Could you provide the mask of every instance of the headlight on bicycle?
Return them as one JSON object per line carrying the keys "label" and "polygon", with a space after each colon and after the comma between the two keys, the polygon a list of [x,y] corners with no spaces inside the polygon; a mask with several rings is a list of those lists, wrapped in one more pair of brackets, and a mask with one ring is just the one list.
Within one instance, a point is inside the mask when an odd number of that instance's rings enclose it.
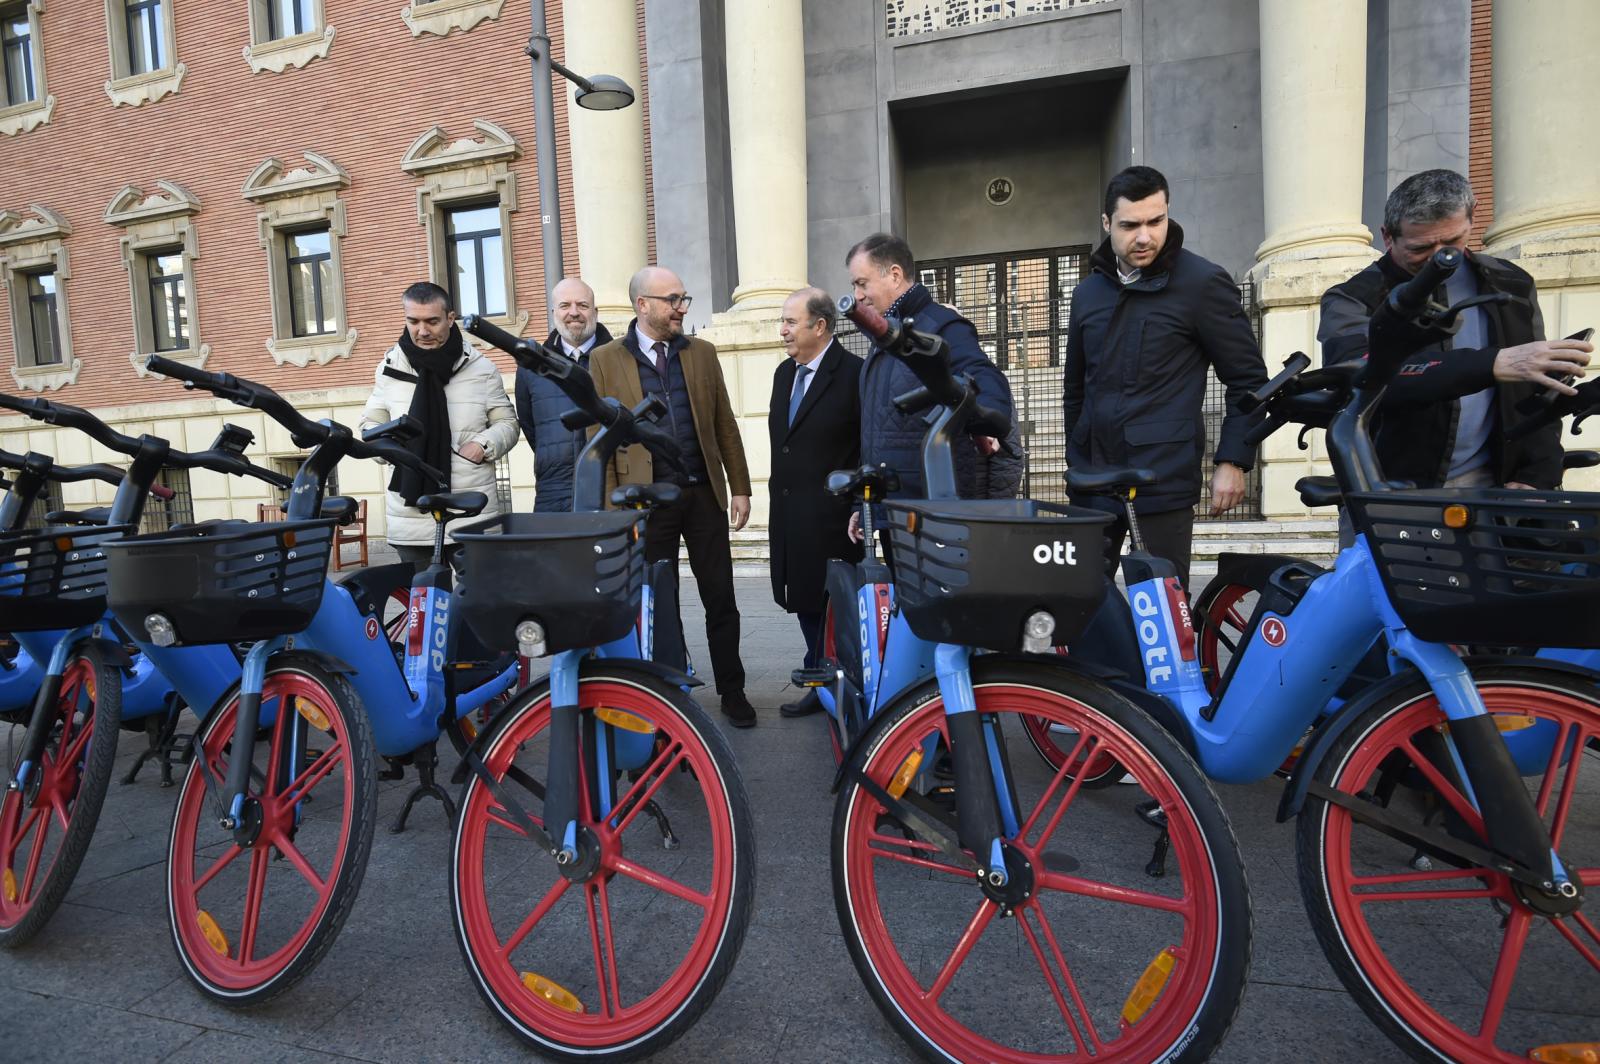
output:
{"label": "headlight on bicycle", "polygon": [[523,620],[515,627],[515,634],[518,645],[518,653],[524,657],[534,658],[543,656],[547,653],[546,634],[542,625],[532,620]]}
{"label": "headlight on bicycle", "polygon": [[1024,624],[1023,651],[1029,653],[1048,653],[1051,648],[1050,640],[1056,628],[1056,618],[1048,612],[1040,610],[1029,615]]}
{"label": "headlight on bicycle", "polygon": [[153,613],[146,616],[144,623],[144,627],[152,643],[159,647],[166,647],[173,646],[177,640],[175,627],[170,619],[166,615],[159,613]]}

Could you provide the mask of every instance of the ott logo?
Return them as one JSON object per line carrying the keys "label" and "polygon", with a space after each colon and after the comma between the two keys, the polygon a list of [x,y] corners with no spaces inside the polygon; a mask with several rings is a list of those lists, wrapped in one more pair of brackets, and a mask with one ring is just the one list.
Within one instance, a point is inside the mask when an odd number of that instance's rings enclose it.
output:
{"label": "ott logo", "polygon": [[1042,543],[1037,545],[1033,550],[1033,560],[1040,565],[1052,564],[1057,565],[1076,565],[1075,544],[1070,542],[1054,541],[1048,544]]}

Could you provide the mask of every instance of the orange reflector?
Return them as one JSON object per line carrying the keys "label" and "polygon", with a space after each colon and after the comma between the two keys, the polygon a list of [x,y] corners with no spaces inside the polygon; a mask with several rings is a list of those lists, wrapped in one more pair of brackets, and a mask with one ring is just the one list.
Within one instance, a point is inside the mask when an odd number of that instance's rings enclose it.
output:
{"label": "orange reflector", "polygon": [[605,723],[623,730],[643,734],[653,734],[656,730],[655,726],[639,716],[618,709],[606,707],[599,707],[594,710],[595,716]]}
{"label": "orange reflector", "polygon": [[1443,512],[1443,522],[1447,528],[1460,529],[1467,527],[1470,519],[1470,511],[1466,506],[1459,504],[1453,504],[1446,507]]}
{"label": "orange reflector", "polygon": [[303,699],[297,699],[296,704],[298,713],[313,727],[319,730],[326,731],[330,730],[331,726],[328,716],[320,707]]}
{"label": "orange reflector", "polygon": [[917,772],[923,760],[924,755],[920,748],[912,752],[904,761],[896,772],[887,789],[891,796],[898,799],[903,796]]}
{"label": "orange reflector", "polygon": [[1160,996],[1175,966],[1176,954],[1172,947],[1168,947],[1157,954],[1137,981],[1126,1000],[1121,1013],[1123,1021],[1131,1025],[1136,1024],[1145,1016]]}
{"label": "orange reflector", "polygon": [[1135,499],[1137,492],[1137,488],[1129,486],[1128,491],[1127,498],[1130,502]]}
{"label": "orange reflector", "polygon": [[73,542],[71,538],[67,536],[60,536],[55,539],[54,543],[57,550],[62,552],[66,552],[72,549]]}
{"label": "orange reflector", "polygon": [[280,542],[284,548],[293,548],[296,544],[297,540],[296,533],[292,530],[288,530],[280,533]]}
{"label": "orange reflector", "polygon": [[554,1006],[570,1013],[581,1014],[586,1012],[584,1005],[577,997],[560,985],[536,973],[524,972],[521,976],[521,982],[531,992]]}
{"label": "orange reflector", "polygon": [[459,723],[463,732],[469,740],[475,740],[478,734],[478,729],[470,718],[460,718]]}
{"label": "orange reflector", "polygon": [[204,937],[209,946],[220,956],[227,957],[230,951],[229,943],[223,931],[207,911],[201,909],[197,915],[197,921]]}
{"label": "orange reflector", "polygon": [[1530,1051],[1529,1056],[1531,1060],[1545,1062],[1545,1064],[1600,1064],[1600,1042],[1558,1044],[1537,1047]]}
{"label": "orange reflector", "polygon": [[17,900],[18,894],[17,879],[12,869],[6,868],[0,880],[0,889],[3,889],[4,898],[9,903],[13,903]]}
{"label": "orange reflector", "polygon": [[1497,728],[1502,733],[1522,730],[1533,727],[1536,722],[1536,718],[1532,716],[1513,714],[1495,714],[1494,717]]}
{"label": "orange reflector", "polygon": [[918,515],[914,512],[908,512],[907,517],[907,531],[915,534],[918,522]]}

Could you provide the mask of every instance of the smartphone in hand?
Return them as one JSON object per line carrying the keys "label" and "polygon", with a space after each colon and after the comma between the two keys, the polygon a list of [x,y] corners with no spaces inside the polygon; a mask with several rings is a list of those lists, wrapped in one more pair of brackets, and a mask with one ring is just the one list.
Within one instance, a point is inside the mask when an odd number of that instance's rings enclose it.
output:
{"label": "smartphone in hand", "polygon": [[[1561,393],[1550,387],[1543,391],[1526,397],[1519,402],[1515,408],[1518,414],[1529,416],[1539,413],[1555,400]],[[1564,338],[1588,343],[1594,335],[1594,328],[1585,328]],[[1563,374],[1555,378],[1564,384],[1571,385],[1577,378],[1575,374]]]}

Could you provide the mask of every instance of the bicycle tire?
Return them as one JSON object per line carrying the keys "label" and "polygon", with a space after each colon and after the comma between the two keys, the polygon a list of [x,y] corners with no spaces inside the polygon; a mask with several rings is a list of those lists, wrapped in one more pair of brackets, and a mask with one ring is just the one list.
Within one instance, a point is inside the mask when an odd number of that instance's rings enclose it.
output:
{"label": "bicycle tire", "polygon": [[[1347,810],[1310,796],[1297,822],[1297,859],[1301,891],[1318,941],[1341,982],[1377,1027],[1414,1060],[1522,1061],[1541,1044],[1593,1041],[1593,1015],[1561,1018],[1561,1001],[1600,1000],[1600,972],[1576,950],[1568,952],[1558,928],[1519,899],[1506,876],[1445,854],[1424,855],[1437,867],[1405,870],[1416,849],[1356,823]],[[1387,806],[1423,804],[1430,793],[1444,802],[1446,829],[1483,846],[1482,826],[1457,808],[1463,794],[1425,751],[1447,725],[1430,689],[1422,679],[1373,705],[1345,728],[1316,769],[1316,780],[1342,791],[1381,799],[1385,773],[1399,781]],[[1570,790],[1583,763],[1600,761],[1593,751],[1600,732],[1600,690],[1580,677],[1530,666],[1478,665],[1473,678],[1490,712],[1558,721],[1563,731],[1553,739],[1540,786],[1559,777],[1568,800],[1543,809],[1568,868],[1593,891],[1600,883],[1600,828],[1592,814],[1578,820]],[[1563,922],[1588,921],[1589,949],[1600,946],[1591,904]],[[1495,991],[1503,954],[1512,961],[1503,989]],[[1512,1006],[1513,1000],[1536,1003],[1538,1014]],[[1497,996],[1499,1014],[1493,1025],[1484,1023]],[[1548,935],[1528,935],[1542,924],[1557,929]],[[1535,986],[1517,984],[1531,970]],[[1521,1049],[1505,1049],[1505,1040],[1516,1040]]]}
{"label": "bicycle tire", "polygon": [[[252,771],[251,796],[262,804],[262,830],[247,848],[234,843],[216,860],[199,852],[230,838],[215,826],[220,812],[202,774],[210,768],[214,789],[221,792],[237,707],[237,687],[207,717],[194,739],[194,754],[178,795],[169,847],[167,891],[170,936],[185,973],[203,994],[219,1003],[242,1007],[259,1005],[287,991],[312,970],[332,946],[356,898],[369,855],[377,815],[375,759],[371,729],[359,696],[348,680],[307,655],[289,653],[272,658],[264,678],[262,716],[273,715],[255,744],[254,759],[265,763],[259,776]],[[290,780],[281,755],[296,736],[296,719],[304,721],[306,742],[323,746]],[[263,899],[286,895],[292,903],[300,891],[302,916],[276,916],[291,909],[281,902],[269,922]],[[244,871],[242,910],[232,919],[240,871]],[[247,870],[232,869],[236,858],[248,851]],[[255,955],[265,930],[269,953],[263,958]],[[339,807],[329,815],[327,798],[337,789]],[[284,699],[291,697],[298,712],[283,712]],[[221,921],[211,909],[229,905]],[[311,888],[309,899],[295,877]]]}
{"label": "bicycle tire", "polygon": [[[1009,904],[1022,942],[983,940],[1001,908],[961,865],[943,863],[935,844],[906,834],[897,820],[884,832],[885,808],[850,774],[835,806],[831,849],[836,909],[852,960],[875,1002],[903,1039],[925,1058],[936,1061],[1085,1059],[1110,1062],[1203,1061],[1222,1042],[1243,999],[1251,945],[1250,901],[1237,841],[1208,780],[1162,726],[1117,694],[1062,667],[1026,663],[974,661],[973,682],[978,709],[1006,732],[1005,717],[1034,713],[1072,723],[1137,777],[1166,810],[1183,879],[1176,898],[1148,885],[1140,856],[1126,867],[1127,847],[1109,847],[1107,822],[1134,823],[1124,790],[1089,792],[1058,768],[1033,804],[1030,797],[1043,769],[1031,760],[1015,763],[1009,778],[1022,810],[1033,810],[1008,845],[1026,855],[1033,888]],[[945,729],[944,707],[932,680],[895,702],[865,739],[851,766],[887,789],[911,757]],[[1087,909],[1100,902],[1146,914],[1135,932],[1119,926],[1116,949],[1056,939],[1051,927],[1103,927]],[[1079,860],[1059,851],[1056,834],[1072,814],[1071,843],[1107,877],[1120,873],[1138,888],[1068,874]],[[1060,801],[1035,842],[1027,841],[1051,799]],[[1102,1038],[1097,1029],[1107,1016],[1117,1017],[1117,1038]],[[1065,918],[1044,916],[1046,904],[1058,913],[1070,897],[1076,910]],[[884,901],[903,896],[905,911],[890,913]],[[1169,975],[1149,977],[1159,963],[1170,963]],[[947,1005],[953,996],[972,999],[971,1007]],[[1141,1002],[1132,991],[1141,987],[1154,991]],[[917,956],[921,976],[905,960]]]}
{"label": "bicycle tire", "polygon": [[[121,677],[99,646],[87,641],[72,650],[64,672],[61,691],[52,710],[57,716],[34,784],[24,791],[0,790],[0,948],[17,948],[35,937],[59,907],[80,868],[96,828],[114,767],[121,712]],[[19,878],[13,859],[29,837],[27,805],[33,808],[33,848]],[[38,872],[53,824],[59,827],[61,837],[41,877]],[[73,730],[79,712],[86,727]],[[8,764],[8,779],[14,778],[15,766]],[[68,744],[68,757],[61,757],[63,744]],[[75,704],[79,708],[68,717],[67,709]]]}
{"label": "bicycle tire", "polygon": [[[702,709],[680,690],[648,674],[611,662],[586,671],[579,684],[579,703],[588,718],[599,706],[646,719],[660,730],[650,760],[629,783],[607,824],[626,808],[614,833],[607,834],[595,874],[578,889],[590,921],[570,920],[569,887],[552,859],[494,809],[500,808],[492,790],[476,773],[468,778],[452,846],[450,897],[463,959],[487,1005],[524,1041],[545,1055],[564,1060],[631,1060],[657,1051],[684,1033],[709,1006],[733,968],[749,922],[754,891],[754,831],[744,786],[726,739]],[[637,838],[623,835],[646,820],[643,801],[628,804],[634,793],[670,803],[670,820],[679,825],[704,800],[705,833],[687,837],[669,881],[686,892],[690,875],[704,876],[704,917],[671,926],[670,890],[648,887],[637,876],[647,874],[667,879],[627,849]],[[480,746],[487,771],[503,784],[514,765],[539,778],[546,772],[543,739],[549,719],[549,681],[541,681],[501,714]],[[502,906],[489,896],[501,861],[520,869],[513,883],[515,898]],[[620,920],[637,896],[651,904],[652,917],[629,927]],[[539,817],[541,798],[521,784],[508,784],[531,817]],[[616,956],[632,941],[647,942],[654,958],[628,958],[626,973]],[[550,942],[565,929],[579,948],[567,950]],[[536,926],[543,944],[537,951],[520,952]],[[590,803],[585,800],[584,827],[600,835]],[[623,978],[631,989],[642,987],[632,1006],[623,1003]],[[522,932],[515,943],[498,928],[515,926]],[[513,920],[497,919],[496,907],[509,911]],[[687,941],[680,963],[676,943]],[[527,897],[544,899],[530,910]],[[709,860],[700,845],[710,839]],[[592,959],[592,985],[585,971]]]}

